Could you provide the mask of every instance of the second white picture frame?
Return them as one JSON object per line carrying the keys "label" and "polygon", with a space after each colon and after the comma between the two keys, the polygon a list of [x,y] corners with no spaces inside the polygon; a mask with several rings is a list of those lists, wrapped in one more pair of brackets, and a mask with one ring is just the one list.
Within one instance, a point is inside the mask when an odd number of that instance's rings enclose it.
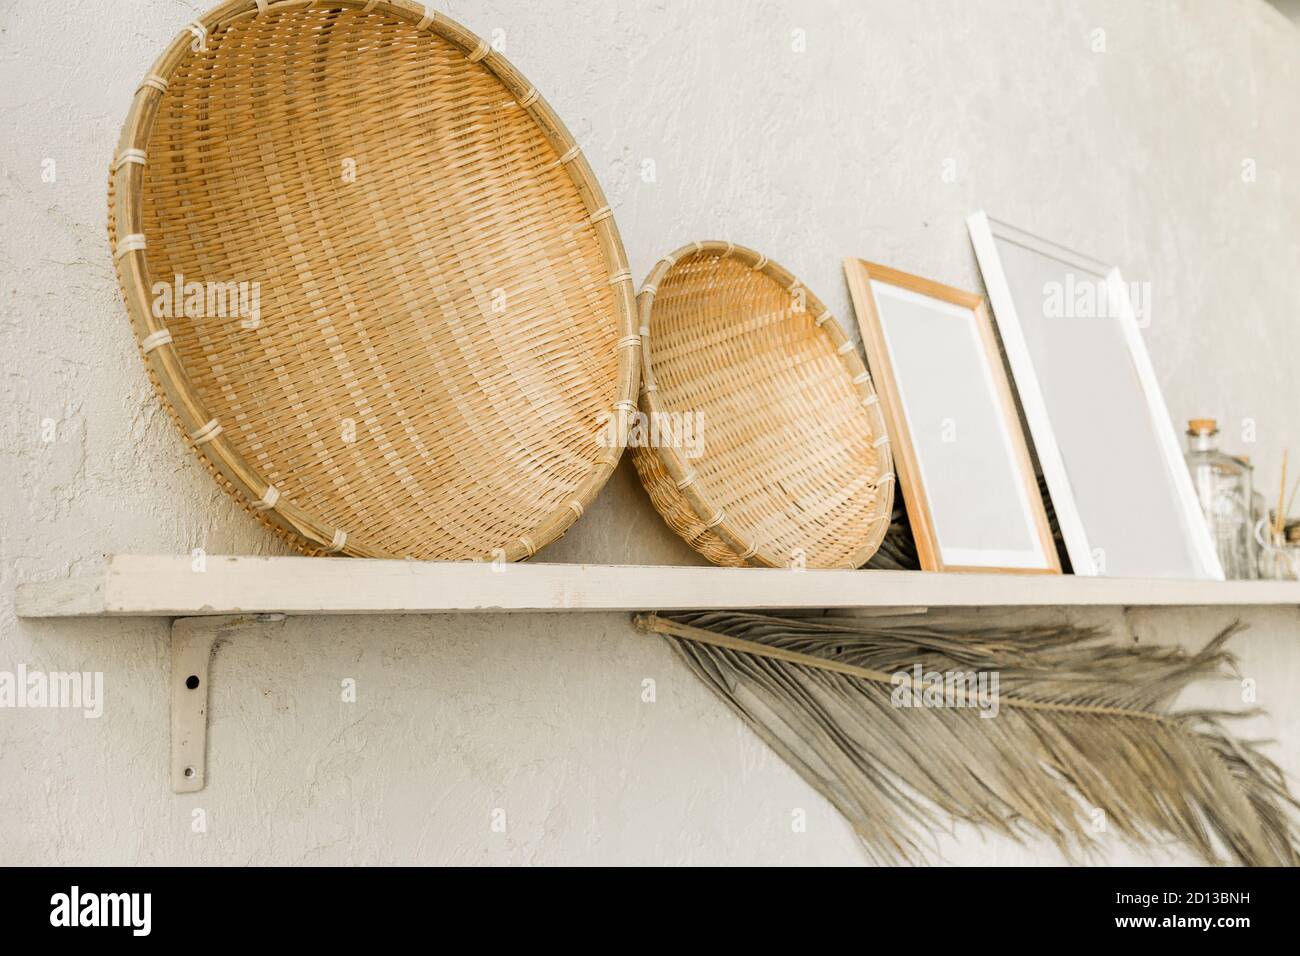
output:
{"label": "second white picture frame", "polygon": [[1124,577],[1223,580],[1223,571],[1201,509],[1140,328],[1150,322],[1150,295],[1141,284],[1130,287],[1115,268],[978,212],[967,218],[969,231],[1074,574]]}

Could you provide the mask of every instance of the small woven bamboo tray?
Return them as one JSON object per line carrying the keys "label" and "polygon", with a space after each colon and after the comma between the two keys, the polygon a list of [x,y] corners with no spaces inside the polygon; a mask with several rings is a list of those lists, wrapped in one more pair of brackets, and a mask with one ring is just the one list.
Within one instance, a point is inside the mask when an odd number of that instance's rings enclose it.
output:
{"label": "small woven bamboo tray", "polygon": [[635,407],[639,365],[633,285],[612,213],[580,149],[540,94],[489,43],[420,4],[374,0],[229,0],[197,19],[162,53],[135,94],[110,174],[110,241],[133,327],[152,379],[191,447],[223,486],[254,515],[302,552],[435,559],[526,558],[563,533],[591,502],[620,460],[624,436],[608,425]]}
{"label": "small woven bamboo tray", "polygon": [[[873,556],[889,527],[895,483],[883,416],[870,377],[856,349],[822,303],[785,269],[752,250],[721,242],[696,242],[658,261],[637,297],[643,348],[641,407],[652,442],[639,441],[633,429],[633,460],[652,501],[674,531],[714,564],[736,566],[858,568]],[[690,430],[680,422],[693,423],[703,440],[696,443],[653,441],[657,416],[659,435],[681,436]]]}

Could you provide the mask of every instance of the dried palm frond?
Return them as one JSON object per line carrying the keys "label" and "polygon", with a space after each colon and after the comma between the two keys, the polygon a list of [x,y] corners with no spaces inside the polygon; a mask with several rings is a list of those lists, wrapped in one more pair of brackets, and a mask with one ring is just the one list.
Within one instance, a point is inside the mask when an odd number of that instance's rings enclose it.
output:
{"label": "dried palm frond", "polygon": [[[1223,646],[1236,628],[1225,630],[1194,655],[1179,648],[1115,644],[1097,630],[1066,626],[983,629],[892,619],[813,617],[792,620],[739,611],[637,616],[639,628],[664,635],[684,661],[785,760],[845,816],[875,860],[917,862],[926,858],[920,838],[952,817],[1020,838],[1044,833],[1070,858],[1088,847],[1098,820],[1134,841],[1177,838],[1209,862],[1272,865],[1300,865],[1294,800],[1279,767],[1260,752],[1257,742],[1238,740],[1223,728],[1223,719],[1246,713],[1169,709],[1175,694],[1197,679],[1230,674],[1236,662]],[[959,681],[934,686],[933,674],[997,674],[991,706],[970,706]]]}
{"label": "dried palm frond", "polygon": [[901,500],[901,496],[895,496],[891,517],[891,522],[879,547],[866,566],[873,569],[886,570],[920,570],[920,565],[906,512]]}

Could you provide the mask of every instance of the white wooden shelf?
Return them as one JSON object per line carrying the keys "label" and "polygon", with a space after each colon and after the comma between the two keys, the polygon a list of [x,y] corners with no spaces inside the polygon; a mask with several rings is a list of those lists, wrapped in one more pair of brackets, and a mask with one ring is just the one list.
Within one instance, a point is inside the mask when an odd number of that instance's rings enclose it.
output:
{"label": "white wooden shelf", "polygon": [[17,615],[28,618],[122,616],[179,617],[271,613],[297,615],[420,614],[455,612],[608,611],[723,609],[1014,607],[1019,606],[1300,606],[1300,582],[1215,582],[1035,575],[946,574],[920,572],[753,569],[524,563],[494,567],[489,564],[288,557],[207,557],[199,571],[188,556],[109,555],[94,573],[70,579],[20,584],[16,596]]}
{"label": "white wooden shelf", "polygon": [[230,637],[278,625],[284,615],[421,614],[456,612],[613,611],[716,609],[881,608],[904,610],[950,607],[1300,605],[1300,583],[1116,579],[1041,575],[998,575],[873,571],[836,571],[604,565],[450,563],[285,557],[207,557],[118,555],[106,557],[94,572],[76,578],[19,584],[15,600],[18,616],[27,618],[112,617],[171,617],[170,716],[171,738],[170,780],[176,793],[195,793],[206,785],[210,663],[215,647]]}

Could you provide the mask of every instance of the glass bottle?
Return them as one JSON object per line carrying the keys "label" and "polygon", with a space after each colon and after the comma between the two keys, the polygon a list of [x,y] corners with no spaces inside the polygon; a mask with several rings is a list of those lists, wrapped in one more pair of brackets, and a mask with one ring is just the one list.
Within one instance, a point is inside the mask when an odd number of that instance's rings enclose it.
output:
{"label": "glass bottle", "polygon": [[1254,483],[1253,463],[1249,455],[1237,455],[1236,459],[1250,471],[1252,487],[1250,498],[1250,526],[1252,530],[1249,542],[1254,578],[1265,577],[1263,565],[1263,547],[1260,540],[1261,534],[1260,522],[1268,520],[1269,510],[1265,497]]}
{"label": "glass bottle", "polygon": [[1186,459],[1197,494],[1227,579],[1254,579],[1258,571],[1254,531],[1251,465],[1220,451],[1217,442],[1217,423],[1212,419],[1195,419],[1188,422],[1188,448]]}

